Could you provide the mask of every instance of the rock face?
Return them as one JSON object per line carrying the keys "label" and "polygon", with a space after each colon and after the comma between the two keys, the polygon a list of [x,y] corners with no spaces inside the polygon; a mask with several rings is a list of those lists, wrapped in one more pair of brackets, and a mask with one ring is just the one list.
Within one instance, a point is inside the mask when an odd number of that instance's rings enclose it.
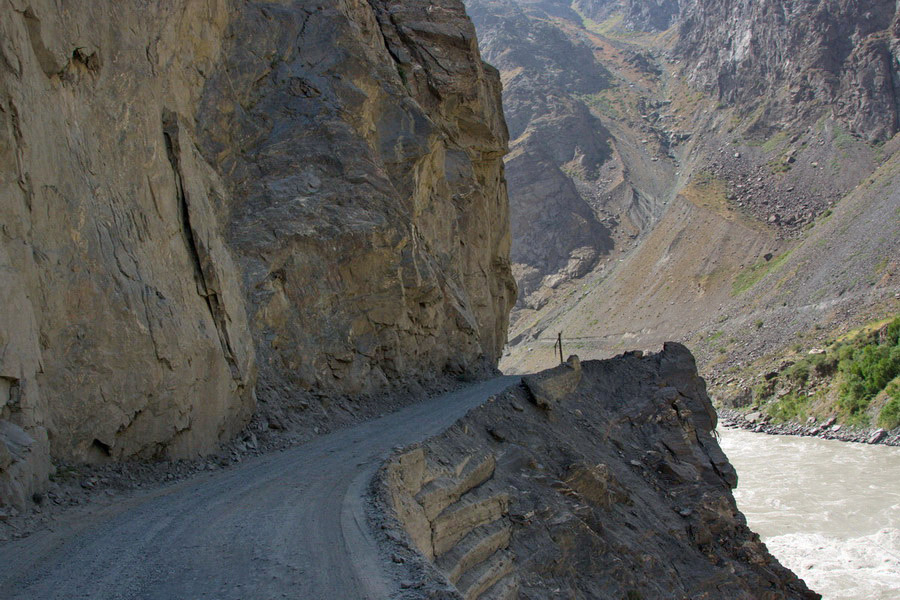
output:
{"label": "rock face", "polygon": [[601,22],[617,15],[621,16],[623,24],[630,30],[645,31],[663,31],[677,22],[682,4],[689,4],[690,0],[573,0],[572,5],[590,19]]}
{"label": "rock face", "polygon": [[443,373],[470,373],[494,366],[504,344],[508,310],[516,295],[508,261],[509,231],[502,160],[508,139],[500,107],[498,76],[480,60],[473,28],[460,2],[372,1],[257,3],[177,1],[146,4],[58,3],[39,1],[4,3],[0,15],[0,423],[23,431],[39,464],[26,477],[0,461],[0,481],[27,481],[10,501],[27,497],[54,458],[91,461],[131,457],[190,456],[209,451],[247,424],[257,400],[305,407],[318,396],[371,394],[402,382],[427,380]]}
{"label": "rock face", "polygon": [[0,419],[17,424],[35,440],[32,452],[49,445],[52,456],[83,461],[164,455],[185,456],[208,451],[244,426],[254,408],[255,359],[238,272],[221,233],[220,204],[228,195],[226,184],[201,158],[191,133],[192,114],[203,92],[204,74],[213,70],[228,23],[226,4],[169,3],[153,11],[137,6],[108,7],[88,2],[58,6],[53,2],[13,3],[0,8],[2,59],[0,63],[0,223],[0,288],[5,299],[0,307],[0,374],[6,383],[0,399]]}
{"label": "rock face", "polygon": [[738,478],[712,435],[717,419],[689,350],[677,344],[667,344],[661,353],[642,357],[638,352],[606,361],[583,362],[581,382],[549,412],[528,402],[529,392],[522,386],[511,388],[470,413],[444,433],[416,448],[399,452],[382,471],[384,488],[412,543],[459,592],[441,597],[486,598],[700,598],[731,599],[819,598],[774,559],[747,525],[730,492]]}
{"label": "rock face", "polygon": [[596,61],[588,44],[569,35],[552,20],[559,15],[572,20],[579,17],[568,4],[546,0],[528,3],[505,0],[468,0],[467,5],[477,28],[485,58],[500,70],[504,85],[503,101],[512,141],[507,164],[510,186],[513,240],[512,259],[520,290],[519,307],[541,305],[541,288],[554,288],[564,281],[584,275],[614,247],[609,228],[600,214],[593,195],[578,186],[581,179],[593,181],[601,177],[600,167],[614,156],[610,134],[588,108],[585,99],[601,92],[610,85],[610,73]]}
{"label": "rock face", "polygon": [[580,382],[582,373],[579,357],[572,355],[566,363],[540,373],[522,377],[523,384],[528,391],[532,402],[537,406],[546,410],[553,410],[558,403],[566,396],[574,391]]}
{"label": "rock face", "polygon": [[516,294],[508,263],[509,233],[502,159],[507,147],[496,72],[480,61],[475,33],[459,1],[433,5],[423,2],[359,2],[323,10],[310,6],[264,7],[248,5],[235,18],[220,68],[206,84],[199,123],[204,153],[218,172],[230,173],[234,199],[229,207],[228,240],[241,265],[259,360],[261,398],[269,400],[313,390],[355,394],[376,392],[393,380],[450,372],[462,373],[494,365],[505,343],[506,313]]}
{"label": "rock face", "polygon": [[682,5],[688,3],[684,0],[627,0],[626,5],[627,10],[625,20],[632,28],[648,31],[663,31],[677,22]]}
{"label": "rock face", "polygon": [[872,141],[885,141],[900,130],[900,80],[896,75],[900,58],[900,13],[894,0],[859,2],[855,0],[830,0],[812,3],[801,1],[700,0],[685,9],[679,32],[678,52],[688,65],[687,74],[692,81],[715,93],[725,102],[749,105],[749,110],[757,110],[761,97],[771,98],[765,119],[770,126],[795,118],[817,114],[826,105],[855,132]]}

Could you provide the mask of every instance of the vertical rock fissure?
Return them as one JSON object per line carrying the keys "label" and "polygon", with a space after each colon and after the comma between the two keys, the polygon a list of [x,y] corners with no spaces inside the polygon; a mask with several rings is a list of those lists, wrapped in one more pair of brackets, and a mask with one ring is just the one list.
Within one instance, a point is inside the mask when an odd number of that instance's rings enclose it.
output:
{"label": "vertical rock fissure", "polygon": [[404,84],[406,84],[406,77],[402,70],[402,64],[400,59],[392,48],[390,41],[384,30],[382,19],[379,9],[375,5],[373,0],[367,0],[367,3],[370,7],[377,23],[379,33],[384,44],[385,49],[390,57]]}
{"label": "vertical rock fissure", "polygon": [[221,307],[217,293],[210,286],[204,269],[200,251],[192,225],[188,195],[185,190],[180,162],[181,150],[179,143],[179,125],[177,115],[169,111],[163,111],[163,132],[167,155],[172,167],[175,179],[177,199],[187,251],[193,264],[200,295],[204,297],[208,309],[216,328],[221,347],[233,379],[237,381],[241,381],[241,374],[230,341],[227,330],[227,316]]}
{"label": "vertical rock fissure", "polygon": [[[18,108],[11,97],[7,97],[7,104],[9,108],[12,128],[13,137],[16,145],[15,150],[17,181],[18,187],[22,190],[26,208],[31,214],[33,202],[33,189],[26,165],[24,137],[22,133],[20,117]],[[31,243],[31,219],[28,220],[27,239],[29,246]]]}

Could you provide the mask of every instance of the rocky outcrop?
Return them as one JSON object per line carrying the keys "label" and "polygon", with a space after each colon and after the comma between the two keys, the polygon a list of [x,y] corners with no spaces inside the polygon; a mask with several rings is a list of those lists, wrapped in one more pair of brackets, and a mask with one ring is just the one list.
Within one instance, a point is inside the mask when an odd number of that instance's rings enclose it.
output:
{"label": "rocky outcrop", "polygon": [[[505,341],[507,312],[516,295],[508,264],[509,229],[502,161],[508,139],[500,107],[498,76],[480,60],[473,28],[459,1],[348,0],[336,3],[170,2],[142,5],[14,0],[0,7],[0,422],[27,435],[32,458],[7,443],[13,463],[0,457],[0,482],[27,481],[14,495],[21,503],[49,469],[49,456],[86,462],[132,457],[191,456],[210,451],[249,422],[259,396],[267,407],[317,408],[320,396],[373,394],[404,382],[429,380],[443,373],[470,374],[494,366]],[[24,476],[9,465],[35,462]]]}
{"label": "rocky outcrop", "polygon": [[580,382],[582,375],[580,359],[574,355],[569,357],[567,362],[556,367],[537,374],[524,376],[521,381],[529,393],[530,398],[535,405],[546,410],[553,410],[560,401],[575,390]]}
{"label": "rocky outcrop", "polygon": [[206,84],[199,122],[205,155],[219,172],[229,173],[235,199],[229,207],[228,240],[241,265],[259,361],[261,399],[308,401],[307,393],[371,394],[400,379],[476,371],[494,365],[505,343],[508,305],[516,298],[507,258],[510,241],[502,158],[506,150],[506,131],[499,102],[500,87],[495,71],[480,61],[474,30],[459,2],[430,3],[384,1],[329,8],[246,6],[235,19],[221,65]]}
{"label": "rocky outcrop", "polygon": [[613,155],[609,133],[587,107],[584,99],[608,87],[611,74],[595,60],[588,44],[567,34],[551,18],[560,15],[573,20],[579,17],[566,3],[552,2],[520,3],[501,0],[468,0],[467,5],[478,30],[485,58],[500,70],[504,85],[503,101],[512,139],[511,152],[507,160],[513,233],[512,259],[520,289],[519,306],[535,306],[541,303],[538,291],[543,287],[557,287],[560,283],[585,274],[613,247],[610,232],[591,203],[591,197],[576,186],[573,173],[590,180],[598,178],[600,167]]}
{"label": "rocky outcrop", "polygon": [[772,557],[756,535],[749,530],[730,493],[738,478],[712,435],[717,419],[689,350],[677,344],[667,344],[661,353],[644,356],[636,352],[607,361],[582,363],[582,380],[549,412],[529,402],[530,392],[522,385],[495,396],[440,435],[418,447],[398,452],[382,471],[383,491],[413,545],[438,568],[433,581],[409,582],[422,593],[430,586],[446,590],[446,581],[458,592],[433,597],[496,598],[550,598],[562,596],[600,598],[647,598],[698,597],[728,599],[820,597]]}
{"label": "rocky outcrop", "polygon": [[900,130],[900,79],[897,75],[900,56],[900,16],[895,0],[860,2],[853,0],[830,0],[814,3],[800,2],[732,0],[727,2],[701,0],[686,8],[679,29],[678,52],[686,64],[686,74],[692,82],[714,93],[724,102],[744,105],[749,113],[759,108],[759,98],[769,98],[762,124],[772,127],[791,119],[806,119],[832,113],[846,123],[852,130],[870,141],[885,141]]}
{"label": "rocky outcrop", "polygon": [[509,549],[512,527],[509,515],[510,495],[490,480],[495,475],[496,461],[494,453],[454,453],[448,456],[436,456],[419,447],[395,456],[383,472],[391,498],[392,506],[416,550],[432,563],[465,600],[516,597],[519,585],[514,556]]}

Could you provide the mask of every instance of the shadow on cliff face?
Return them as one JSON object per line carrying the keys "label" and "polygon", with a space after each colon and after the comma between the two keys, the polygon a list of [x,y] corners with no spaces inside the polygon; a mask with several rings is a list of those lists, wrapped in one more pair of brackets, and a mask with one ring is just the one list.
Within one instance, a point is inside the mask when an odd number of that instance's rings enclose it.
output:
{"label": "shadow on cliff face", "polygon": [[629,353],[610,360],[581,363],[573,356],[567,364],[532,377],[487,401],[445,432],[415,448],[398,452],[383,470],[382,499],[395,511],[412,547],[437,567],[419,585],[444,587],[449,597],[482,598],[550,598],[563,596],[599,598],[709,598],[734,599],[819,598],[773,558],[739,512],[731,492],[738,478],[714,437],[716,416],[689,350],[679,344],[667,343],[658,354]]}

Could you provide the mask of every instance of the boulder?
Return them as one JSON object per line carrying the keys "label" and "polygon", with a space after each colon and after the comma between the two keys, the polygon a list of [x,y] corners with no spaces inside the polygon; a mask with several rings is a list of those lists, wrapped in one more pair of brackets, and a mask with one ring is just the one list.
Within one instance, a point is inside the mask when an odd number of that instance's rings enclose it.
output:
{"label": "boulder", "polygon": [[28,501],[46,489],[48,476],[52,470],[47,447],[46,430],[39,428],[35,430],[36,438],[31,435],[18,426],[8,421],[0,420],[0,507],[9,505],[23,511],[28,505]]}
{"label": "boulder", "polygon": [[580,360],[577,356],[571,355],[567,362],[557,367],[536,374],[523,377],[523,383],[530,394],[530,398],[534,404],[543,409],[550,411],[567,395],[573,392],[577,387],[582,375]]}
{"label": "boulder", "polygon": [[868,437],[867,442],[869,444],[876,444],[884,440],[887,436],[887,432],[883,429],[877,429]]}

